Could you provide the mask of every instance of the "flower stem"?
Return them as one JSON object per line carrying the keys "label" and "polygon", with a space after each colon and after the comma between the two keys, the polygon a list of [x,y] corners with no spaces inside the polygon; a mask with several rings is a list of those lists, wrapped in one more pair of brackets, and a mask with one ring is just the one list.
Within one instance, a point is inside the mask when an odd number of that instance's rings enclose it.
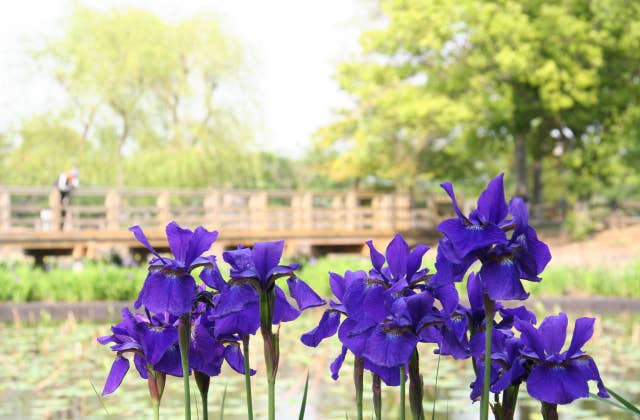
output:
{"label": "flower stem", "polygon": [[381,394],[381,380],[380,376],[376,374],[372,374],[372,390],[374,410],[376,420],[381,420],[382,395]]}
{"label": "flower stem", "polygon": [[364,365],[364,361],[361,357],[355,356],[354,365],[354,384],[356,392],[356,398],[357,420],[363,420],[363,385]]}
{"label": "flower stem", "polygon": [[409,362],[409,375],[410,383],[409,392],[410,406],[413,420],[424,420],[424,412],[422,404],[423,396],[423,381],[422,376],[419,371],[419,357],[416,347],[411,356]]}
{"label": "flower stem", "polygon": [[541,412],[544,420],[558,420],[558,418],[557,405],[551,403],[541,402]]}
{"label": "flower stem", "polygon": [[400,368],[400,404],[399,419],[401,420],[405,420],[405,384],[406,368],[403,364]]}
{"label": "flower stem", "polygon": [[247,411],[248,419],[253,420],[252,396],[251,387],[251,375],[250,371],[249,350],[249,335],[245,335],[243,338],[244,367],[245,373],[245,387],[246,391]]}
{"label": "flower stem", "polygon": [[203,412],[203,420],[208,420],[208,394],[210,383],[210,377],[206,374],[200,371],[194,370],[194,377],[201,396]]}
{"label": "flower stem", "polygon": [[185,420],[191,420],[190,399],[189,374],[189,357],[188,355],[190,343],[190,314],[185,314],[180,317],[179,330],[179,346],[181,358],[184,390],[184,412]]}
{"label": "flower stem", "polygon": [[160,402],[158,401],[153,400],[152,402],[153,410],[153,416],[154,420],[159,420],[160,418],[159,412],[160,406]]}
{"label": "flower stem", "polygon": [[483,294],[483,300],[485,312],[485,341],[483,389],[482,393],[480,419],[485,420],[489,420],[489,414],[490,382],[491,376],[492,334],[494,314],[495,302],[489,298],[486,294]]}
{"label": "flower stem", "polygon": [[268,420],[275,420],[275,384],[279,362],[279,345],[278,334],[274,334],[272,330],[272,324],[275,296],[275,290],[262,292],[260,295],[260,317],[261,323],[260,328],[263,339],[264,351],[264,357],[265,361],[268,385]]}
{"label": "flower stem", "polygon": [[503,405],[502,403],[503,419],[506,420],[513,420],[515,413],[516,406],[517,402],[519,388],[520,384],[509,386],[503,393]]}

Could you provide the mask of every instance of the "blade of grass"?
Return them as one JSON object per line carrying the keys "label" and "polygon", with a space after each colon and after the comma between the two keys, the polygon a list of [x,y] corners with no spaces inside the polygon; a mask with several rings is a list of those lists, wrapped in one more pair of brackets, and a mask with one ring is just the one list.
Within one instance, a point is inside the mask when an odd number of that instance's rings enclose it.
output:
{"label": "blade of grass", "polygon": [[106,406],[105,405],[103,400],[99,393],[97,391],[92,381],[90,379],[90,382],[91,386],[99,401],[101,405],[105,411],[108,417],[109,416],[110,418],[110,414]]}
{"label": "blade of grass", "polygon": [[435,412],[437,396],[437,391],[439,372],[439,368],[441,356],[439,353],[438,356],[436,370],[436,375],[434,389],[434,400],[432,410],[432,420],[436,419],[435,418]]}
{"label": "blade of grass", "polygon": [[222,397],[221,401],[220,414],[220,420],[223,420],[224,418],[224,410],[227,392],[227,384],[225,384],[225,386]]}
{"label": "blade of grass", "polygon": [[591,393],[589,393],[591,398],[607,404],[625,412],[626,413],[639,417],[640,417],[640,414],[637,413],[629,409],[622,405],[608,399],[600,397],[598,395]]}
{"label": "blade of grass", "polygon": [[307,371],[307,375],[302,400],[299,413],[299,420],[303,420],[304,419],[306,406],[308,389],[309,379],[309,371]]}
{"label": "blade of grass", "polygon": [[608,392],[612,396],[619,402],[637,415],[640,416],[640,409],[636,406],[611,389],[605,387]]}

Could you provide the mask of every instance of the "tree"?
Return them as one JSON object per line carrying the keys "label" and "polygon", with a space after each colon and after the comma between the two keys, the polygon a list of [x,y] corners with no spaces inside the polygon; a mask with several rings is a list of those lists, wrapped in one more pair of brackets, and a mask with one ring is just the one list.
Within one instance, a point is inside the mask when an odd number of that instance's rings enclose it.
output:
{"label": "tree", "polygon": [[[630,115],[628,108],[637,106],[640,90],[640,80],[635,63],[640,60],[640,4],[612,0],[543,2],[536,0],[501,1],[443,0],[383,0],[380,5],[383,12],[382,27],[365,32],[361,39],[362,55],[358,60],[341,64],[337,78],[341,87],[354,98],[354,106],[340,111],[334,123],[318,132],[316,142],[317,152],[336,159],[329,169],[336,179],[360,178],[374,172],[410,185],[421,177],[474,178],[479,180],[496,172],[509,162],[515,167],[516,194],[528,197],[534,204],[542,201],[543,169],[561,171],[570,180],[589,172],[610,184],[615,182],[618,171],[611,169],[612,162],[621,163],[621,140],[615,135],[621,119],[631,119],[636,126],[638,113]],[[575,155],[591,156],[575,166]],[[593,192],[591,185],[579,194]]]}
{"label": "tree", "polygon": [[[81,150],[88,170],[81,169],[84,183],[144,185],[177,185],[202,186],[228,183],[237,175],[246,182],[252,171],[245,155],[253,153],[251,141],[252,131],[250,120],[238,114],[238,110],[219,99],[218,88],[233,84],[243,65],[243,56],[239,44],[222,30],[220,23],[212,16],[200,16],[176,23],[169,23],[147,11],[135,9],[112,10],[104,12],[76,5],[61,37],[49,41],[47,48],[34,54],[45,70],[51,71],[66,93],[68,101],[63,111],[45,117],[70,130],[67,137],[78,143],[78,148],[68,149],[63,141],[57,142],[58,150]],[[40,135],[34,137],[24,132],[18,148],[36,152],[48,148]]]}

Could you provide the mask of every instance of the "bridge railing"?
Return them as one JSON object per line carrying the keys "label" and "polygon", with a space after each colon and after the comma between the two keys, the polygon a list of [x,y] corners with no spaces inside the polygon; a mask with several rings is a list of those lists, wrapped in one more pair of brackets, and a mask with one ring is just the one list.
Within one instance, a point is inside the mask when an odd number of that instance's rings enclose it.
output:
{"label": "bridge railing", "polygon": [[436,196],[424,198],[420,205],[413,204],[409,193],[323,192],[279,190],[274,191],[194,189],[118,188],[85,187],[74,190],[68,204],[62,203],[58,190],[45,187],[0,186],[0,229],[5,232],[26,230],[33,231],[53,231],[122,230],[136,224],[149,228],[161,228],[173,219],[186,226],[203,225],[218,229],[252,231],[294,230],[299,231],[334,231],[338,230],[357,231],[401,231],[411,229],[433,229],[442,211],[442,202],[450,210],[449,198]]}

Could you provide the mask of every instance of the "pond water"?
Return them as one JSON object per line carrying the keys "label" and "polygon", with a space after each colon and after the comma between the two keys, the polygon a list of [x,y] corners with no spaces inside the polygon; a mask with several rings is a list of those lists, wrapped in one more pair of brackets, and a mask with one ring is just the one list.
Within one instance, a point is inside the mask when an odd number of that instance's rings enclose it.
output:
{"label": "pond water", "polygon": [[[151,413],[146,384],[132,369],[115,394],[105,397],[99,395],[114,356],[108,347],[97,345],[94,337],[108,334],[110,324],[80,323],[70,318],[62,323],[44,322],[38,325],[1,324],[0,349],[0,419],[92,419],[151,418]],[[322,312],[317,311],[306,314],[292,325],[284,324],[282,328],[281,358],[276,399],[279,419],[296,419],[307,369],[311,378],[306,419],[335,419],[354,418],[350,359],[343,367],[341,378],[336,382],[331,380],[328,366],[339,351],[337,338],[327,340],[316,349],[307,348],[299,342],[300,334],[314,326]],[[636,403],[640,402],[640,315],[599,315],[594,336],[585,348],[597,362],[606,385]],[[437,356],[432,355],[433,347],[423,346],[421,360],[425,386],[425,408],[430,414],[436,399],[435,412],[438,419],[476,419],[480,403],[471,404],[468,386],[474,377],[468,361],[457,362],[445,357],[440,362],[437,390],[435,384]],[[209,403],[211,418],[219,418],[219,409],[223,391],[226,387],[225,419],[245,419],[243,377],[227,369],[220,378],[212,378]],[[631,417],[595,400],[587,399],[559,409],[561,419],[625,419]],[[254,407],[257,418],[264,418],[266,403],[264,365],[261,355],[261,339],[257,336],[252,343],[251,365],[260,372],[253,378]],[[182,383],[180,378],[168,377],[161,409],[161,418],[170,419],[181,418],[183,411],[181,401]],[[383,412],[392,419],[397,417],[399,398],[398,388],[383,387]],[[539,405],[526,396],[526,391],[521,388],[518,419],[539,419]],[[365,410],[371,410],[370,392],[365,392]],[[193,418],[202,418],[197,404],[192,404]],[[586,314],[569,314],[571,326],[575,317]],[[370,378],[366,374],[365,389],[370,388]]]}

